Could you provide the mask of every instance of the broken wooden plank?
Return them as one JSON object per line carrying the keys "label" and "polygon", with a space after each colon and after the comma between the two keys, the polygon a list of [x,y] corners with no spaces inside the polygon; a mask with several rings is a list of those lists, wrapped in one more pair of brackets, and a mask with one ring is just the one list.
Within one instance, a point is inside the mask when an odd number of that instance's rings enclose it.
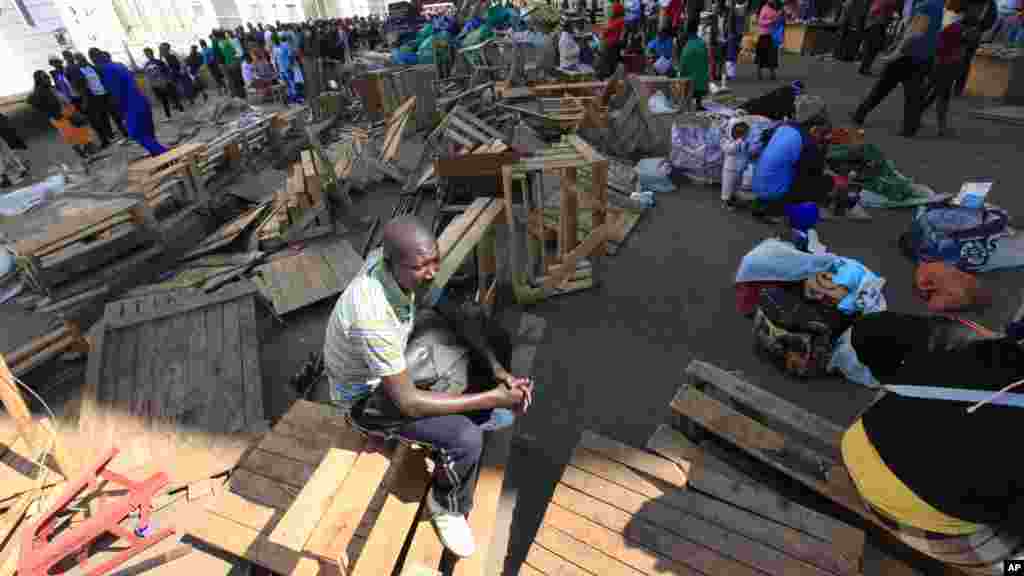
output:
{"label": "broken wooden plank", "polygon": [[430,305],[436,303],[440,297],[447,283],[501,213],[505,205],[499,200],[492,200],[482,211],[479,216],[471,225],[443,259],[439,270],[432,281],[431,286],[425,301]]}

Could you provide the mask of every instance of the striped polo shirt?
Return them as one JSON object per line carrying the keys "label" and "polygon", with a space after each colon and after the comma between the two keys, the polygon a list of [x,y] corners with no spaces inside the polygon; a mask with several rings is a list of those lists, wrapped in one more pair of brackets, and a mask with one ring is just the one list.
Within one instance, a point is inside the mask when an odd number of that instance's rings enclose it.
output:
{"label": "striped polo shirt", "polygon": [[396,375],[406,370],[405,351],[413,327],[416,306],[414,295],[404,293],[384,264],[381,248],[369,255],[363,267],[339,298],[329,319],[324,346],[324,356],[332,402],[344,409],[348,409],[358,400],[369,395],[379,385],[381,377]]}

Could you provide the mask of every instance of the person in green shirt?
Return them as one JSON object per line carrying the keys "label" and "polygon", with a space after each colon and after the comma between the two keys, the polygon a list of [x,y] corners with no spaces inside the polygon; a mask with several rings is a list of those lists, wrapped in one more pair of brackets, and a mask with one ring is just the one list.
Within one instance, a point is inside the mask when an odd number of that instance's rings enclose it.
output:
{"label": "person in green shirt", "polygon": [[702,98],[708,93],[709,69],[709,58],[706,44],[698,35],[698,22],[694,19],[689,19],[687,23],[687,41],[682,51],[680,62],[680,76],[691,80],[692,86],[692,93],[698,110],[702,108]]}
{"label": "person in green shirt", "polygon": [[233,96],[244,99],[246,95],[241,72],[240,54],[239,54],[230,38],[227,37],[223,31],[218,31],[217,45],[216,48],[220,53],[223,59],[224,66],[231,90]]}

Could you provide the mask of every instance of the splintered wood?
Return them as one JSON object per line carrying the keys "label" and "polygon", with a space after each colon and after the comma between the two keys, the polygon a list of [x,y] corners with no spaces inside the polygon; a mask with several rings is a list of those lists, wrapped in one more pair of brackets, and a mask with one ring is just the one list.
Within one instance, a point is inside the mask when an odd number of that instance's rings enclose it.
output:
{"label": "splintered wood", "polygon": [[278,247],[284,244],[312,238],[333,232],[333,226],[320,165],[316,156],[311,150],[303,150],[300,162],[293,163],[289,168],[285,187],[275,193],[270,214],[257,230],[256,236],[260,249],[267,249]]}
{"label": "splintered wood", "polygon": [[271,304],[278,315],[283,315],[340,293],[344,291],[363,265],[363,260],[345,238],[333,238],[328,241],[306,246],[301,252],[273,260],[256,268],[254,281]]}

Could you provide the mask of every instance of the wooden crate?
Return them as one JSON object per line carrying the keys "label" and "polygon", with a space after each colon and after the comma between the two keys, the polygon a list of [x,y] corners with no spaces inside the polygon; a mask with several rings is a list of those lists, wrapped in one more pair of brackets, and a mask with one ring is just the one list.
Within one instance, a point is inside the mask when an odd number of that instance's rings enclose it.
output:
{"label": "wooden crate", "polygon": [[1007,96],[1008,91],[1011,81],[1015,60],[1000,58],[990,54],[977,53],[972,60],[965,91],[970,96],[1001,99]]}
{"label": "wooden crate", "polygon": [[[448,282],[470,254],[481,247],[486,254],[493,255],[495,237],[493,228],[505,206],[501,200],[489,198],[477,198],[466,211],[451,221],[438,238],[438,246],[441,259],[441,265],[432,282],[425,300],[426,305],[431,306],[439,301]],[[496,263],[492,257],[478,259],[479,268],[478,272],[481,277],[496,275]],[[493,301],[493,290],[488,289],[490,296],[485,296],[482,300]]]}
{"label": "wooden crate", "polygon": [[[348,427],[344,417],[329,406],[298,400],[246,456],[229,478],[230,491],[221,492],[207,507],[204,522],[196,522],[190,535],[236,556],[241,557],[276,573],[297,575],[334,574],[377,576],[384,574],[439,575],[444,551],[427,515],[424,503],[430,479],[425,459],[426,450],[406,446],[392,447],[370,440]],[[475,493],[476,505],[469,518],[479,543],[490,543],[493,525],[504,472],[503,463],[488,462],[489,443]],[[489,550],[482,545],[476,557],[458,562],[456,575],[490,576],[485,568],[494,554],[504,558],[505,549]],[[402,557],[401,552],[407,544],[408,552]]]}
{"label": "wooden crate", "polygon": [[[862,520],[890,543],[901,542],[917,553],[919,558],[930,557],[942,551],[932,551],[927,541],[909,534],[903,536],[893,531],[891,523],[881,518],[865,505],[842,462],[840,447],[843,429],[728,372],[705,362],[692,361],[685,372],[690,381],[680,388],[670,405],[676,417],[676,426],[690,438],[714,440],[739,449],[752,465],[764,465],[813,491]],[[860,548],[861,537],[846,537],[831,540],[844,546],[847,555]],[[946,564],[944,574],[980,574],[993,572]],[[897,573],[912,573],[904,568]]]}
{"label": "wooden crate", "polygon": [[[517,294],[522,302],[553,294],[573,278],[584,260],[603,256],[606,252],[608,235],[610,228],[607,222],[609,161],[578,136],[569,136],[567,141],[570,146],[562,149],[559,153],[535,156],[503,168],[504,199],[510,227],[516,226],[512,216],[513,177],[515,173],[552,172],[559,174],[561,190],[559,214],[557,224],[557,251],[549,261],[546,257],[542,263],[546,274],[538,280],[539,290],[526,285],[521,277],[516,280]],[[590,211],[591,233],[580,239],[577,221],[582,203]],[[542,206],[527,199],[527,220],[534,219],[534,231],[538,222],[543,222]],[[585,189],[580,185],[578,172],[582,168],[589,168],[591,185]],[[513,262],[514,276],[520,276],[519,263]]]}
{"label": "wooden crate", "polygon": [[[158,156],[145,158],[129,165],[128,170],[129,189],[134,192],[144,194],[149,207],[155,208],[163,203],[175,198],[182,204],[208,201],[205,185],[199,169],[199,161],[207,152],[206,143],[188,143],[176,147]],[[169,188],[167,182],[175,179],[179,179],[184,189],[178,192]]]}

